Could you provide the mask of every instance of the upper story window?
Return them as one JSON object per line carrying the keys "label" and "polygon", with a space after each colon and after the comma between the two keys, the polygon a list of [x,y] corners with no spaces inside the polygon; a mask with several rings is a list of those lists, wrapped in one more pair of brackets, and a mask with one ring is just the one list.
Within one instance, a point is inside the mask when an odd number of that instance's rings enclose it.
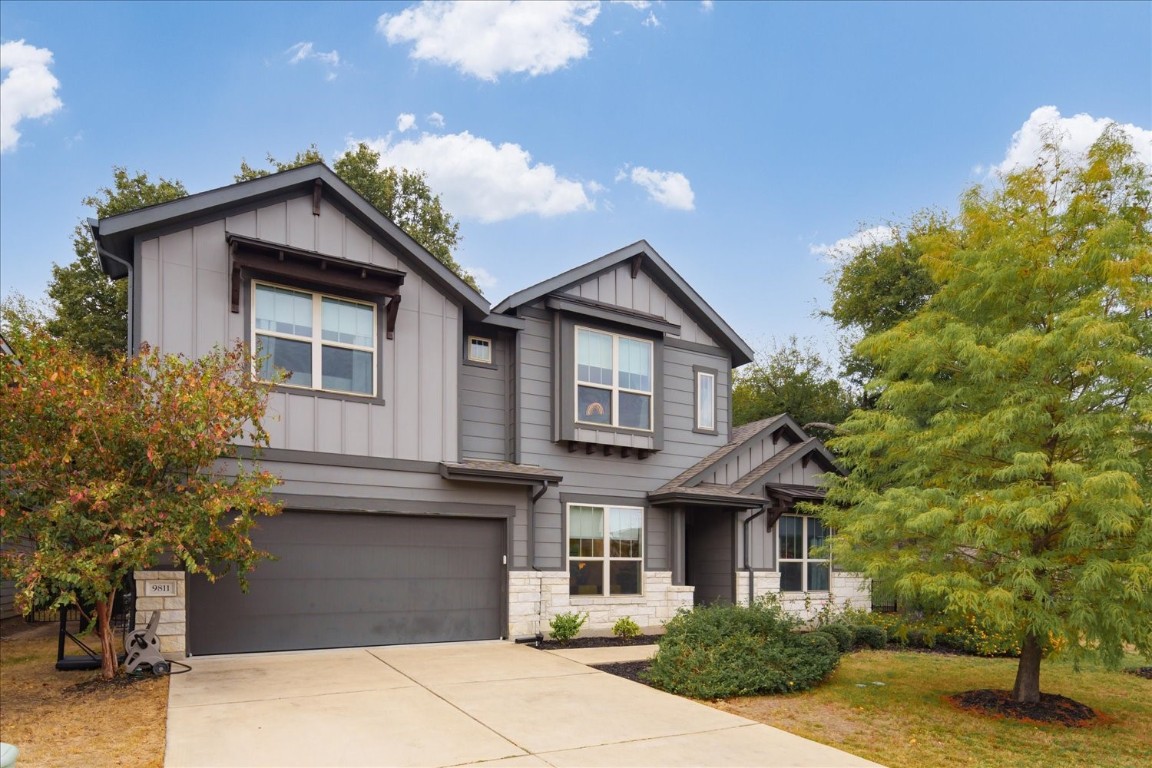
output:
{"label": "upper story window", "polygon": [[258,375],[264,379],[271,379],[274,369],[282,369],[287,372],[286,386],[372,396],[376,393],[376,308],[375,304],[253,281],[253,347],[264,357]]}
{"label": "upper story window", "polygon": [[695,390],[696,394],[695,415],[695,430],[701,432],[716,433],[716,372],[697,368],[695,372]]}
{"label": "upper story window", "polygon": [[468,361],[486,364],[492,364],[493,360],[492,351],[492,343],[491,339],[475,336],[468,336]]}
{"label": "upper story window", "polygon": [[575,348],[576,366],[576,422],[651,431],[653,422],[653,345],[651,341],[600,331],[577,327]]}
{"label": "upper story window", "polygon": [[779,564],[781,592],[824,592],[829,590],[830,578],[830,562],[827,556],[814,556],[812,552],[826,543],[828,530],[818,518],[809,516],[783,515],[778,522]]}
{"label": "upper story window", "polygon": [[570,595],[625,595],[640,594],[642,590],[644,508],[628,507],[570,504],[568,508],[568,526]]}

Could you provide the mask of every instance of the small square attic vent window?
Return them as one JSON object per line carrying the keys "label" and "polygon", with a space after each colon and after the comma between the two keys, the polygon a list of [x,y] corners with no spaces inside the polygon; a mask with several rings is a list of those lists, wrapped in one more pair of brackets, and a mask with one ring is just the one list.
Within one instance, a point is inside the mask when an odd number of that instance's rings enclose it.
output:
{"label": "small square attic vent window", "polygon": [[474,362],[488,364],[492,364],[492,343],[490,339],[474,336],[468,337],[468,360]]}

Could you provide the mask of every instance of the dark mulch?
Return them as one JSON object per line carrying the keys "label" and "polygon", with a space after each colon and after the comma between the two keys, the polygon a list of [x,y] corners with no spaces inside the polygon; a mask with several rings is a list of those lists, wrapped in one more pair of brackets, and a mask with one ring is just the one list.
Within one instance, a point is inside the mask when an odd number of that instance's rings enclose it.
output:
{"label": "dark mulch", "polygon": [[67,689],[68,692],[73,692],[77,694],[97,693],[133,687],[142,682],[153,681],[159,678],[150,675],[146,676],[125,675],[121,674],[110,680],[105,680],[99,676],[79,682]]}
{"label": "dark mulch", "polygon": [[1098,714],[1088,706],[1062,696],[1042,693],[1039,703],[1022,703],[1012,700],[1010,691],[982,689],[965,692],[948,697],[949,701],[959,708],[989,715],[1048,724],[1058,724],[1070,727],[1081,727],[1095,724]]}
{"label": "dark mulch", "polygon": [[640,635],[632,638],[626,638],[613,636],[601,637],[580,637],[564,642],[546,639],[535,646],[544,650],[556,650],[647,645],[655,644],[660,635]]}
{"label": "dark mulch", "polygon": [[1143,678],[1152,680],[1152,667],[1146,666],[1145,667],[1133,668],[1123,670],[1128,673]]}
{"label": "dark mulch", "polygon": [[596,669],[637,682],[648,685],[652,685],[647,680],[641,677],[641,673],[647,671],[651,665],[650,661],[645,660],[641,661],[625,662],[596,665],[591,665]]}

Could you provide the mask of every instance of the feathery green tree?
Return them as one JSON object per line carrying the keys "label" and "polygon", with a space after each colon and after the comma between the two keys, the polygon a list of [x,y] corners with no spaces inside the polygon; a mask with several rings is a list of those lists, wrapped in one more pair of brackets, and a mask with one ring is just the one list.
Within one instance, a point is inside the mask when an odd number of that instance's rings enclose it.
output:
{"label": "feathery green tree", "polygon": [[928,277],[938,288],[918,312],[861,340],[857,351],[876,366],[874,409],[855,411],[832,444],[850,474],[832,479],[822,515],[837,532],[832,551],[841,564],[891,584],[904,600],[929,599],[956,616],[974,616],[987,626],[1016,634],[1022,650],[1012,694],[1017,702],[1039,701],[1041,660],[1047,652],[1098,653],[1107,663],[1119,663],[1126,643],[1152,655],[1152,237],[1149,171],[1115,125],[1104,133],[1082,160],[1069,161],[1051,141],[1037,165],[1007,174],[994,189],[973,188],[964,196],[955,230],[928,232],[915,241]]}

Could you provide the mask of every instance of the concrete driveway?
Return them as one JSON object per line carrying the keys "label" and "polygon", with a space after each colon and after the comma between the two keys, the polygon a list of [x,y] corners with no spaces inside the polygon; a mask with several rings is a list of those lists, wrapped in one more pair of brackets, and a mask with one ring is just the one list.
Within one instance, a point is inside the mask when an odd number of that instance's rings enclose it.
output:
{"label": "concrete driveway", "polygon": [[166,768],[229,766],[867,766],[874,764],[836,749],[593,669],[570,659],[504,641],[192,658],[192,672],[171,677],[167,732]]}

